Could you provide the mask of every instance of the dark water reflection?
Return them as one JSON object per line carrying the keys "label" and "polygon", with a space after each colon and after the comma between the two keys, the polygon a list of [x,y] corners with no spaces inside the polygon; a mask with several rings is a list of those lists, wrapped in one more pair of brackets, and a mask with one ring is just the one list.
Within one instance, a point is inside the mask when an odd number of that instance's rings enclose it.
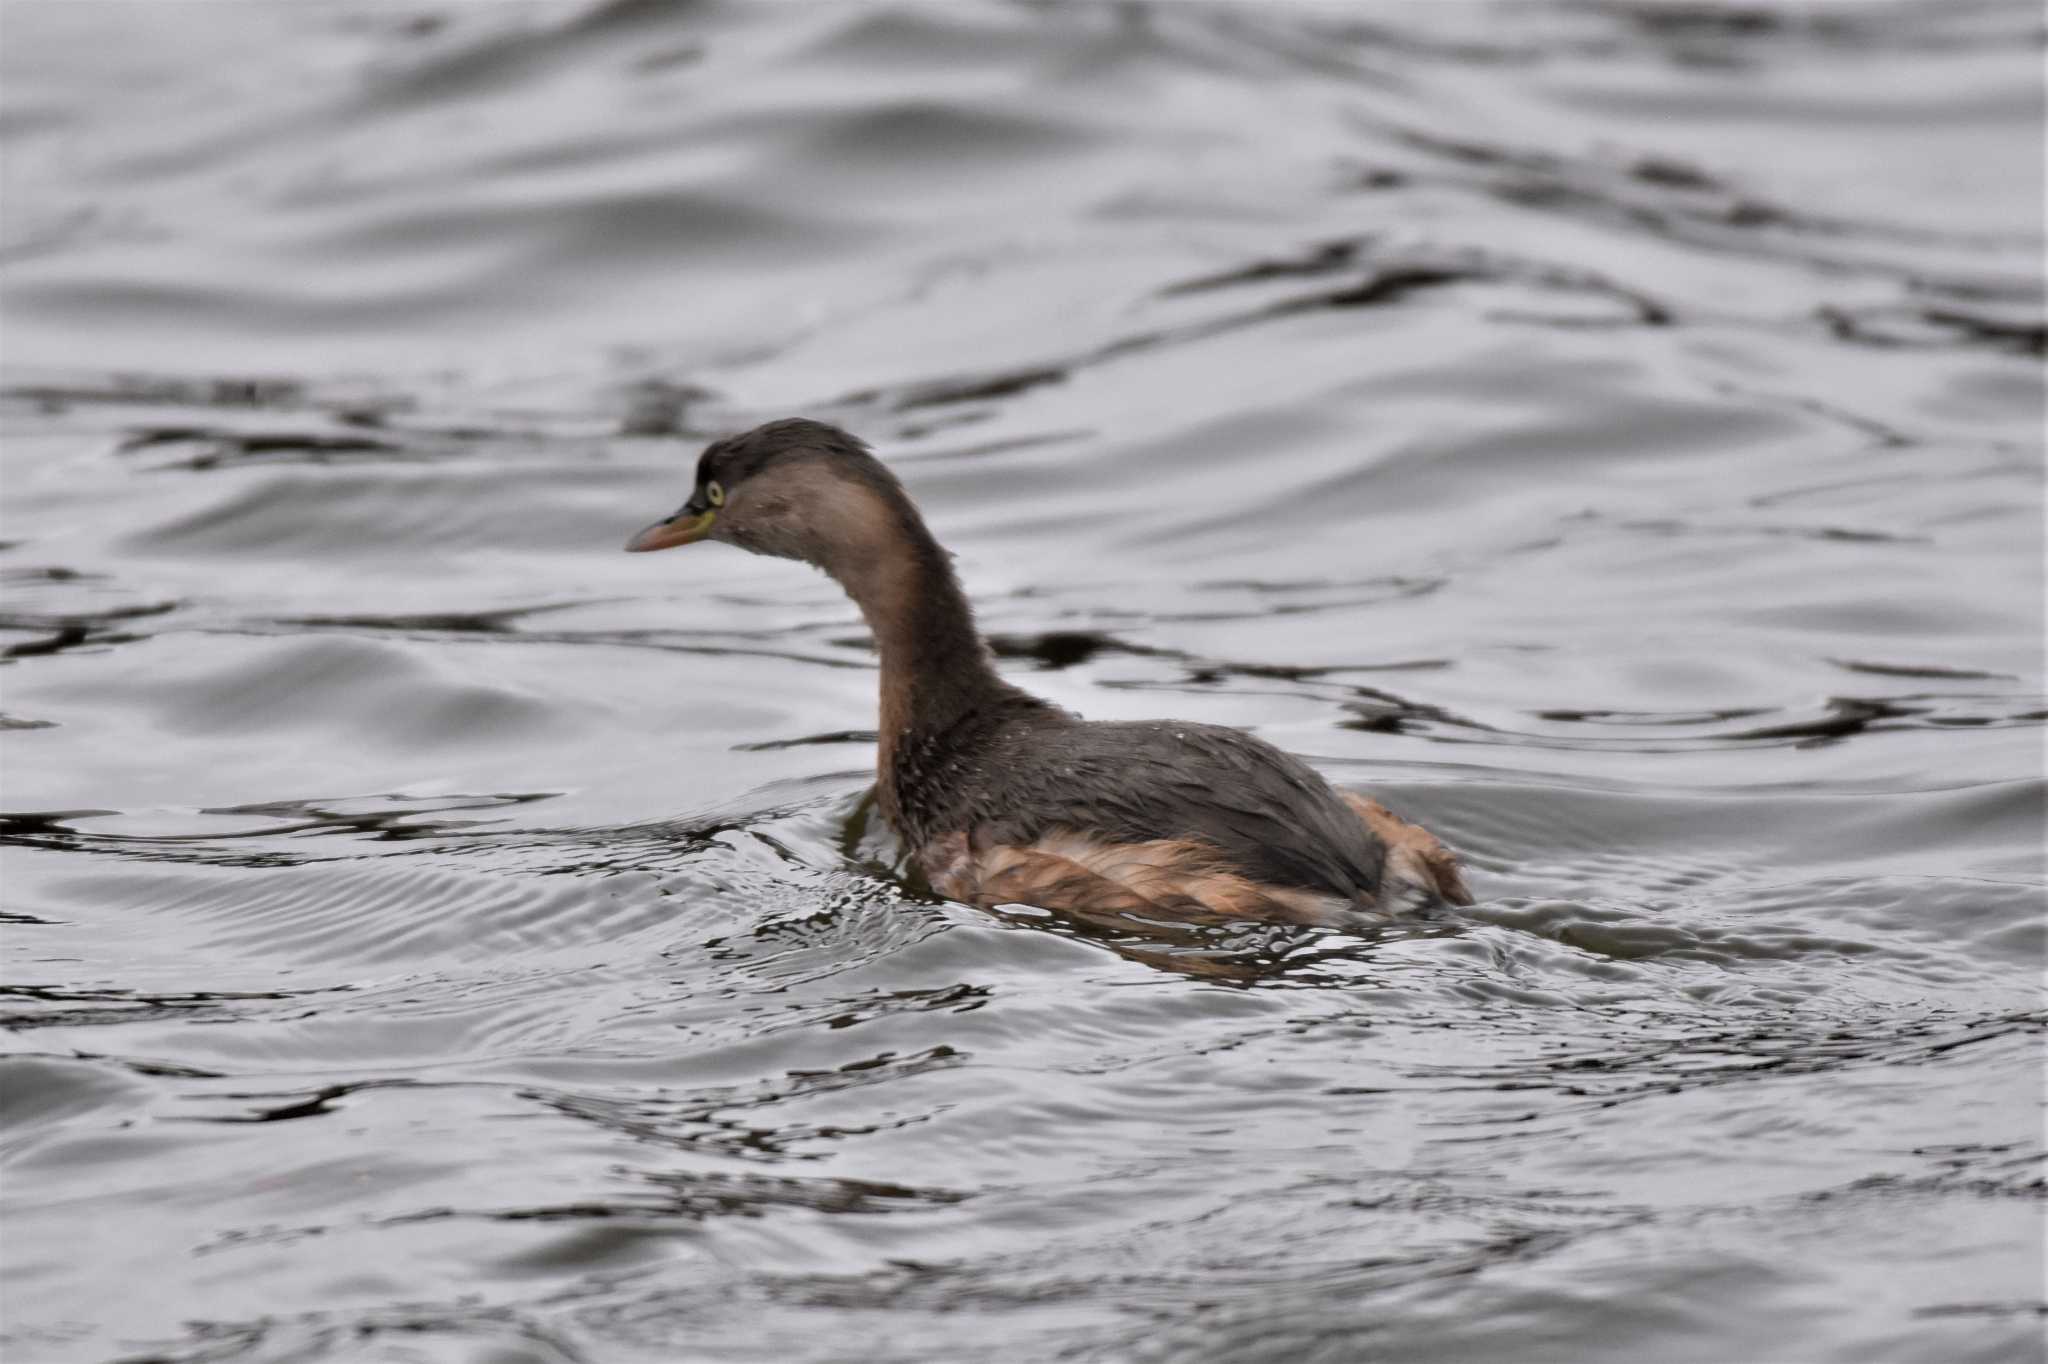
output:
{"label": "dark water reflection", "polygon": [[[2013,1360],[2042,1357],[2041,39],[2035,6],[1964,1],[1803,9],[1618,3],[1311,7],[616,4],[8,6],[6,40],[4,653],[6,1345],[9,1361],[1114,1360]],[[615,546],[674,498],[704,435],[793,411],[844,421],[893,459],[955,550],[1008,672],[1092,717],[1178,716],[1250,727],[1436,827],[1466,852],[1482,903],[1357,937],[1256,925],[1155,931],[950,905],[903,872],[869,810],[874,661],[853,609],[821,578],[712,547],[648,561]]]}

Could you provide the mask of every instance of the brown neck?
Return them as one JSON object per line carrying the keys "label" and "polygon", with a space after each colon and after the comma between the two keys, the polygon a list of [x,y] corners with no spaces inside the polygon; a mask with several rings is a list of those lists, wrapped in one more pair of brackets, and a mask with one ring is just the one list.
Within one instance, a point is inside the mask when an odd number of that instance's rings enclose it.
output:
{"label": "brown neck", "polygon": [[872,522],[879,533],[823,566],[855,600],[874,637],[881,661],[879,764],[885,787],[890,780],[895,755],[905,743],[942,736],[977,706],[1014,691],[997,676],[975,627],[971,608],[951,568],[950,562],[906,498]]}

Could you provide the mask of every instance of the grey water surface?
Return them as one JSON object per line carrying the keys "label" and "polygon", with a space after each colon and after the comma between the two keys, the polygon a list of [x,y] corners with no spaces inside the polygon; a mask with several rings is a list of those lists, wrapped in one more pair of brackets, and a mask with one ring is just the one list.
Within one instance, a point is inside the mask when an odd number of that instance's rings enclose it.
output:
{"label": "grey water surface", "polygon": [[[4,836],[0,1356],[10,1363],[897,1361],[2037,1361],[2043,1358],[2042,15],[2037,5],[737,3],[80,3],[0,6]],[[856,612],[826,579],[718,546],[628,557],[624,537],[682,500],[696,451],[712,435],[797,412],[848,425],[898,468],[957,560],[1010,677],[1094,718],[1177,716],[1247,727],[1437,830],[1463,853],[1481,902],[1356,936],[1291,927],[1089,929],[1023,906],[983,913],[932,896],[870,815],[875,660]]]}

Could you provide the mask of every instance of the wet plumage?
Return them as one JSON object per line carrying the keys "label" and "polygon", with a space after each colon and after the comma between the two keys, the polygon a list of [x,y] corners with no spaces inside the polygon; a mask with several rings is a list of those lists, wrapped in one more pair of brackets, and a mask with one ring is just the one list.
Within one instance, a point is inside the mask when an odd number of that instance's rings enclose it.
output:
{"label": "wet plumage", "polygon": [[627,548],[648,551],[710,538],[819,566],[847,588],[873,631],[882,663],[877,791],[881,809],[937,889],[981,905],[1021,901],[1075,912],[1340,923],[1400,895],[1470,901],[1452,858],[1436,839],[1363,798],[1335,791],[1305,763],[1240,730],[1178,721],[1087,722],[1032,696],[997,676],[947,557],[892,474],[851,435],[820,422],[775,422],[707,447],[685,507],[635,536]]}

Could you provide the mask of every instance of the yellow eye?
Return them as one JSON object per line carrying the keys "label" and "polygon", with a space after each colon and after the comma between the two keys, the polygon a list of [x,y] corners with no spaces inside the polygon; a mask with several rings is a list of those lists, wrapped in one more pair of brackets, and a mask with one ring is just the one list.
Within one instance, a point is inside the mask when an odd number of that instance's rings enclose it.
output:
{"label": "yellow eye", "polygon": [[708,483],[705,488],[706,500],[712,508],[722,507],[725,501],[725,493],[721,484],[715,480]]}

